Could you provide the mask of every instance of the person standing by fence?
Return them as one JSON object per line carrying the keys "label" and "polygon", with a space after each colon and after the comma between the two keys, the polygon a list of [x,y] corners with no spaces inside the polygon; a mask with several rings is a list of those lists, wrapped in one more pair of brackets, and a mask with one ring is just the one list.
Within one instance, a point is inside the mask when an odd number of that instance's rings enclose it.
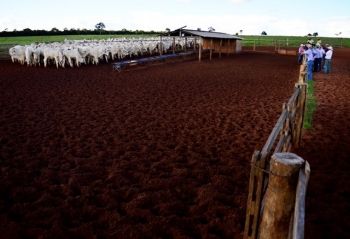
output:
{"label": "person standing by fence", "polygon": [[313,71],[314,59],[314,54],[312,49],[312,45],[310,44],[308,44],[306,45],[308,49],[302,53],[306,56],[307,60],[307,80],[312,80]]}
{"label": "person standing by fence", "polygon": [[321,66],[320,70],[322,70],[324,67],[325,57],[326,53],[324,48],[321,44],[320,51],[322,55],[321,62]]}
{"label": "person standing by fence", "polygon": [[331,62],[333,54],[333,49],[331,45],[330,47],[329,45],[328,50],[326,53],[325,58],[324,71],[326,74],[330,73],[331,69]]}
{"label": "person standing by fence", "polygon": [[318,72],[321,71],[322,54],[322,52],[320,48],[321,48],[321,46],[316,44],[316,48],[314,50],[314,54],[315,52],[314,57],[315,57],[314,60],[314,72]]}

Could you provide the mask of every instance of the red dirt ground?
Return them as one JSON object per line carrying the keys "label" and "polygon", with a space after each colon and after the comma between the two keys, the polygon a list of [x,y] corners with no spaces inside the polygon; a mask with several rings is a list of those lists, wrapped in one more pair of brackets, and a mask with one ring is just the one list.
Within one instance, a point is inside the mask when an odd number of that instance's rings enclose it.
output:
{"label": "red dirt ground", "polygon": [[[295,57],[263,54],[243,54],[237,56],[199,63],[194,61],[166,64],[116,73],[111,71],[111,65],[91,66],[76,69],[34,68],[22,66],[5,61],[0,62],[0,232],[3,238],[240,238],[243,232],[251,154],[263,146],[280,113],[283,104],[291,95],[298,73]],[[315,199],[316,192],[324,191],[329,182],[321,178],[322,183],[318,185],[317,174],[312,170],[308,203],[307,235],[316,235],[330,225],[329,231],[342,233],[337,225],[348,225],[339,218],[329,218],[333,211],[328,203],[340,201],[344,204],[334,205],[338,209],[349,209],[349,203],[336,198],[337,191],[332,192],[329,197]],[[332,155],[323,145],[321,140],[317,120],[321,117],[316,113],[315,123],[317,131],[308,132],[305,136],[305,149],[299,154],[311,162],[311,169],[315,170],[321,159],[318,153]],[[348,100],[343,97],[343,108],[337,108],[340,116],[344,117]],[[343,171],[349,163],[337,162],[333,169]],[[333,104],[340,99],[334,96],[336,101],[329,101],[326,105],[335,109]],[[348,189],[338,186],[344,193],[342,197],[348,197]],[[334,130],[329,124],[334,122],[328,119],[328,126],[320,129]],[[349,185],[345,172],[342,176],[344,185]],[[334,179],[337,173],[332,171],[328,177]],[[334,73],[327,77],[331,79],[338,69],[335,64]],[[319,217],[323,225],[315,225]],[[346,155],[347,147],[339,155]],[[345,121],[341,121],[343,127],[348,127]],[[324,212],[314,206],[322,206]],[[336,143],[327,141],[327,146]],[[319,200],[315,205],[311,200]]]}
{"label": "red dirt ground", "polygon": [[311,165],[311,171],[310,180],[307,197],[306,226],[305,238],[350,238],[350,127],[350,49],[335,49],[333,67],[333,72],[328,75],[321,73],[315,74],[315,89],[317,101],[317,108],[313,122],[313,129],[306,132],[303,139],[303,146],[298,152],[304,159],[308,160]]}

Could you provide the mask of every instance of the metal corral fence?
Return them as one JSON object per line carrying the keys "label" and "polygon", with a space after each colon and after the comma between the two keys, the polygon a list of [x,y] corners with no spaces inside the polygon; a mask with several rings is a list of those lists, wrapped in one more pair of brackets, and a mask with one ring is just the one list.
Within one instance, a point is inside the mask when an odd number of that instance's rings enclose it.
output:
{"label": "metal corral fence", "polygon": [[[242,50],[245,51],[277,51],[280,49],[296,48],[295,49],[296,52],[301,43],[305,44],[306,43],[308,38],[301,38],[297,39],[293,38],[288,38],[280,39],[264,37],[260,37],[254,39],[250,38],[244,39],[242,41]],[[346,47],[347,42],[342,38],[326,38],[322,39],[321,37],[322,43],[323,44],[328,44],[333,46],[334,47],[341,47],[339,48]],[[316,42],[316,39],[313,40]]]}
{"label": "metal corral fence", "polygon": [[0,44],[0,59],[10,59],[9,50],[9,49],[15,45],[12,44]]}
{"label": "metal corral fence", "polygon": [[267,239],[296,238],[300,239],[304,238],[305,199],[306,189],[310,172],[310,167],[307,161],[292,153],[291,150],[299,147],[301,140],[306,98],[307,83],[305,85],[305,77],[306,67],[305,62],[301,66],[299,79],[295,86],[293,95],[290,98],[287,103],[283,104],[283,109],[279,118],[262,150],[254,152],[252,157],[248,199],[244,235],[244,239]]}

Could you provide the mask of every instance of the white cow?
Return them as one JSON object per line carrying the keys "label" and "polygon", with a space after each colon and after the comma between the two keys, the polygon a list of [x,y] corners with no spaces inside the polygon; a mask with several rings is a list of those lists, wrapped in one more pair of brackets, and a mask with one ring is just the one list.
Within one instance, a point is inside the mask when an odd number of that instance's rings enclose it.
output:
{"label": "white cow", "polygon": [[61,49],[57,47],[52,47],[47,46],[43,47],[44,65],[44,67],[46,67],[49,59],[50,59],[54,60],[57,68],[59,67],[60,63],[63,59],[62,49]]}
{"label": "white cow", "polygon": [[25,47],[23,46],[17,45],[9,49],[9,53],[11,57],[11,59],[13,63],[17,61],[18,62],[23,65],[25,62]]}
{"label": "white cow", "polygon": [[[77,67],[79,67],[81,63],[85,63],[85,58],[86,54],[84,50],[82,49],[70,47],[66,47],[68,48],[64,48],[62,52],[65,59],[67,59],[70,66],[70,67],[74,67],[73,60],[73,58],[75,62]],[[62,66],[63,68],[64,66],[64,61]]]}

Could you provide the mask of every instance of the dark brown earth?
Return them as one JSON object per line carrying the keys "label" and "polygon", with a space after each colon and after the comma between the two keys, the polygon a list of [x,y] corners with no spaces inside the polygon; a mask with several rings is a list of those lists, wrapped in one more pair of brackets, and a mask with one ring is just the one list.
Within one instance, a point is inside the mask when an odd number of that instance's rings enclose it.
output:
{"label": "dark brown earth", "polygon": [[321,73],[315,74],[315,93],[317,100],[317,109],[314,116],[313,129],[306,132],[303,139],[303,146],[298,153],[311,164],[311,172],[307,198],[306,225],[306,238],[350,238],[350,127],[350,49],[335,49],[334,53],[333,72],[328,75]]}
{"label": "dark brown earth", "polygon": [[[241,238],[243,232],[251,154],[263,146],[280,113],[282,105],[291,95],[298,73],[295,57],[251,53],[199,63],[195,61],[172,63],[133,69],[119,73],[112,72],[111,65],[90,66],[77,69],[33,68],[2,61],[0,65],[0,231],[2,238]],[[324,101],[315,116],[315,130],[305,133],[303,149],[299,154],[310,162],[312,170],[308,203],[306,231],[307,235],[345,235],[349,208],[349,187],[341,187],[349,185],[347,171],[349,164],[340,160],[349,155],[349,126],[345,120],[349,118],[349,101],[344,95],[340,104],[337,94],[349,94],[349,90],[337,88],[349,84],[345,78],[341,80],[340,75],[347,69],[345,56],[334,62],[334,73],[326,77],[323,84],[317,82],[316,87],[321,89],[338,74],[337,82],[343,84],[333,86],[334,100]],[[345,138],[340,145],[328,137],[334,129],[332,125],[342,125],[343,129],[337,139]],[[339,122],[332,116],[324,116],[326,108],[338,111]],[[338,158],[331,157],[335,146],[339,148]]]}

